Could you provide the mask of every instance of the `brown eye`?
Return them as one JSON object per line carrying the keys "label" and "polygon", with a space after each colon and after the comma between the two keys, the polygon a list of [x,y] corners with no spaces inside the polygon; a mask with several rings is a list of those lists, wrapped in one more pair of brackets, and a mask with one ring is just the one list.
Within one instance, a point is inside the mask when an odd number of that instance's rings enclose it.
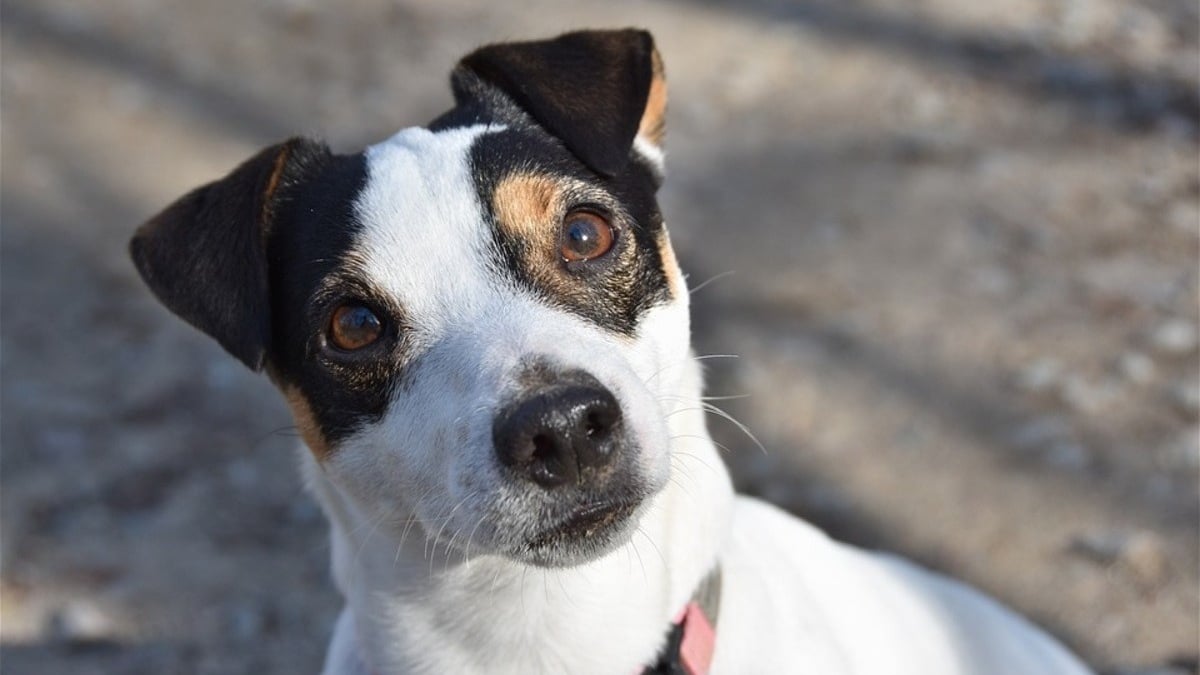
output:
{"label": "brown eye", "polygon": [[586,261],[600,257],[610,250],[614,242],[615,233],[612,227],[603,217],[588,211],[573,211],[563,220],[561,244],[561,255],[566,262]]}
{"label": "brown eye", "polygon": [[371,310],[364,306],[356,304],[346,304],[337,308],[332,315],[329,331],[330,342],[339,349],[351,351],[363,348],[375,342],[382,333],[382,322]]}

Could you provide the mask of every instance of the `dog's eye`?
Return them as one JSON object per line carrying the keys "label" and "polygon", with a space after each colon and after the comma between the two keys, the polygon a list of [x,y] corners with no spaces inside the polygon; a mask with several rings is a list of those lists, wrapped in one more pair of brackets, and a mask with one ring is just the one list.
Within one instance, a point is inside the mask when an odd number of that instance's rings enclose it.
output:
{"label": "dog's eye", "polygon": [[362,305],[350,303],[339,306],[333,313],[329,330],[329,338],[333,345],[342,350],[351,351],[363,348],[375,342],[382,333],[382,322],[371,310]]}
{"label": "dog's eye", "polygon": [[566,262],[586,261],[600,257],[610,250],[615,240],[615,233],[611,225],[601,216],[589,211],[576,210],[569,213],[563,221],[561,243],[561,255]]}

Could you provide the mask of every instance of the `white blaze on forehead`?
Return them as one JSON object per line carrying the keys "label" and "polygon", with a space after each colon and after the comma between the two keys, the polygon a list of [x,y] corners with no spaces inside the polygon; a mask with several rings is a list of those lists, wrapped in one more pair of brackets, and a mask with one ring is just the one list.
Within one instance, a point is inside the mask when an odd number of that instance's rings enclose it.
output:
{"label": "white blaze on forehead", "polygon": [[470,151],[475,139],[487,131],[500,131],[504,127],[480,125],[434,133],[422,128],[409,128],[366,150],[368,179],[355,208],[363,227],[354,249],[368,280],[399,301],[419,331],[436,334],[455,316],[474,308],[469,305],[483,301],[499,284],[486,263],[486,250],[492,240],[470,171]]}

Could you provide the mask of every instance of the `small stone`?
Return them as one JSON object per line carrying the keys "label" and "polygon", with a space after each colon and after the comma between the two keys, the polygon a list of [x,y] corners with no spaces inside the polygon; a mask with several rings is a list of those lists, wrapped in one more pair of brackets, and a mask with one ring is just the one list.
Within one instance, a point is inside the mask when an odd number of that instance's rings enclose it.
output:
{"label": "small stone", "polygon": [[1166,576],[1168,566],[1165,547],[1161,537],[1151,532],[1140,532],[1133,535],[1126,540],[1120,554],[1118,561],[1120,565],[1128,570],[1140,581],[1148,585],[1159,585]]}
{"label": "small stone", "polygon": [[1166,216],[1166,222],[1172,228],[1180,232],[1195,233],[1200,230],[1200,211],[1198,211],[1193,203],[1180,201],[1172,205]]}
{"label": "small stone", "polygon": [[48,618],[47,632],[52,639],[72,644],[89,644],[109,641],[114,638],[115,628],[112,618],[94,604],[84,601],[71,601],[59,610],[51,614]]}
{"label": "small stone", "polygon": [[1010,437],[1012,444],[1019,448],[1028,450],[1046,446],[1048,444],[1068,439],[1073,435],[1070,425],[1060,417],[1048,416],[1039,418],[1021,426]]}
{"label": "small stone", "polygon": [[1091,463],[1090,453],[1081,444],[1071,441],[1061,441],[1053,444],[1043,457],[1044,461],[1050,465],[1062,469],[1074,471],[1081,471],[1089,467]]}
{"label": "small stone", "polygon": [[1141,583],[1148,585],[1159,585],[1164,579],[1168,570],[1167,558],[1164,543],[1161,537],[1154,532],[1144,531],[1129,534],[1111,531],[1084,535],[1076,538],[1071,545],[1071,550],[1102,565],[1113,565],[1125,570]]}
{"label": "small stone", "polygon": [[1024,368],[1018,376],[1017,383],[1020,388],[1028,392],[1037,393],[1045,392],[1056,386],[1062,373],[1062,368],[1057,360],[1050,358],[1040,358]]}
{"label": "small stone", "polygon": [[992,296],[1007,296],[1011,293],[1015,285],[1013,277],[1006,271],[997,267],[984,267],[975,271],[972,276],[971,283],[974,289],[985,295]]}
{"label": "small stone", "polygon": [[1150,337],[1151,344],[1159,353],[1169,356],[1180,356],[1189,354],[1196,350],[1200,340],[1196,325],[1191,321],[1180,318],[1173,318],[1165,321],[1155,328]]}
{"label": "small stone", "polygon": [[1121,355],[1117,364],[1120,374],[1128,381],[1137,385],[1146,385],[1153,381],[1156,369],[1153,360],[1141,352],[1131,351]]}
{"label": "small stone", "polygon": [[149,104],[149,95],[145,88],[133,82],[111,86],[108,93],[110,101],[116,109],[126,113],[131,113],[141,111],[147,108]]}
{"label": "small stone", "polygon": [[1159,454],[1162,462],[1167,468],[1194,471],[1200,468],[1200,425],[1195,425],[1190,428],[1180,432],[1163,446]]}
{"label": "small stone", "polygon": [[1171,401],[1176,410],[1186,418],[1192,420],[1200,418],[1200,383],[1177,383],[1170,388],[1169,395]]}
{"label": "small stone", "polygon": [[265,631],[267,624],[267,614],[264,607],[254,604],[242,604],[231,609],[229,619],[229,629],[232,636],[240,640],[247,641],[261,636]]}
{"label": "small stone", "polygon": [[823,220],[816,223],[812,230],[812,236],[815,242],[820,245],[830,246],[838,244],[845,239],[846,229],[843,224],[835,220]]}
{"label": "small stone", "polygon": [[1085,534],[1077,537],[1073,540],[1070,547],[1071,551],[1098,563],[1105,564],[1113,564],[1119,555],[1126,538],[1118,532],[1102,532]]}
{"label": "small stone", "polygon": [[1071,376],[1064,382],[1060,392],[1062,400],[1077,411],[1086,414],[1094,414],[1100,412],[1109,406],[1117,396],[1118,390],[1110,383],[1093,383],[1080,376]]}
{"label": "small stone", "polygon": [[58,427],[43,431],[38,437],[42,451],[59,460],[78,458],[87,450],[87,437],[81,429],[70,427]]}
{"label": "small stone", "polygon": [[1174,482],[1171,477],[1160,473],[1156,473],[1147,477],[1144,482],[1143,491],[1147,499],[1153,501],[1168,498],[1175,492]]}

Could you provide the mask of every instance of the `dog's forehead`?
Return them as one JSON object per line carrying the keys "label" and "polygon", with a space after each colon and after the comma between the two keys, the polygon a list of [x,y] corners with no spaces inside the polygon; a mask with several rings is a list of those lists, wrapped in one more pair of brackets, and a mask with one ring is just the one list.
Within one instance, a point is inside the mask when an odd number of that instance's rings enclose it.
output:
{"label": "dog's forehead", "polygon": [[502,127],[479,125],[433,132],[423,128],[408,128],[365,151],[367,180],[354,206],[360,229],[351,253],[367,280],[391,297],[402,299],[406,313],[418,320],[420,329],[435,332],[455,315],[470,309],[469,303],[479,302],[501,282],[487,262],[491,237],[472,174],[471,148],[482,134],[498,132]]}

